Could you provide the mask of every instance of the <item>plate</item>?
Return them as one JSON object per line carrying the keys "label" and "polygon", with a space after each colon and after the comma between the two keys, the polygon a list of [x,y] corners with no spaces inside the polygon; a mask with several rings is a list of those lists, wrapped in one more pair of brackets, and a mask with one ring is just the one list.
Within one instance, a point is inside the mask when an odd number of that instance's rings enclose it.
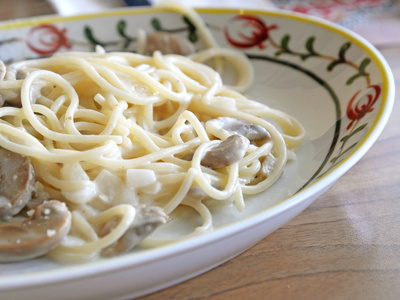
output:
{"label": "plate", "polygon": [[[216,267],[244,251],[295,217],[323,193],[364,155],[376,140],[386,124],[394,104],[394,81],[389,66],[381,54],[367,41],[346,29],[319,19],[290,12],[273,11],[202,8],[198,11],[220,46],[245,51],[255,68],[255,84],[247,94],[251,98],[291,114],[303,124],[307,133],[307,138],[297,151],[297,160],[289,162],[283,175],[275,185],[264,193],[247,198],[245,211],[239,213],[233,208],[216,208],[214,212],[214,231],[154,248],[139,248],[122,256],[79,264],[61,264],[42,258],[23,262],[0,265],[0,291],[2,299],[54,299],[54,294],[59,299],[124,299],[138,297],[176,284]],[[0,58],[6,62],[49,55],[56,52],[93,50],[95,44],[102,44],[107,51],[134,51],[136,30],[141,28],[147,31],[170,30],[187,37],[199,48],[203,47],[199,32],[179,14],[160,8],[113,10],[98,14],[67,17],[49,16],[0,24]],[[182,227],[173,222],[156,234],[162,235],[177,231]],[[191,222],[188,216],[179,221],[189,226]]]}

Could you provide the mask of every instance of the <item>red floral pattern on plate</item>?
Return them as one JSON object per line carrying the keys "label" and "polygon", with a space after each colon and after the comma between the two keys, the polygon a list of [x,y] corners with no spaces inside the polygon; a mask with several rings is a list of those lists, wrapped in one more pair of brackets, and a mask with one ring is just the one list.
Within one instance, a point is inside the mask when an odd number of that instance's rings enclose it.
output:
{"label": "red floral pattern on plate", "polygon": [[[327,71],[330,72],[340,65],[345,65],[356,72],[345,81],[346,86],[350,86],[359,79],[364,78],[366,83],[365,93],[361,93],[362,90],[357,91],[347,104],[346,115],[350,121],[343,133],[340,130],[340,126],[336,128],[337,141],[342,142],[337,155],[330,160],[332,167],[340,161],[344,154],[354,148],[358,143],[357,141],[349,146],[348,143],[354,135],[366,129],[367,123],[359,126],[359,121],[366,115],[374,110],[373,106],[376,104],[381,94],[381,86],[377,84],[371,84],[371,79],[367,69],[372,59],[366,57],[359,64],[345,57],[353,43],[347,42],[340,46],[336,55],[331,55],[320,53],[315,47],[315,36],[307,37],[304,42],[305,46],[301,51],[291,48],[291,34],[287,33],[282,35],[279,43],[279,31],[274,31],[274,36],[269,34],[270,30],[279,28],[276,24],[267,26],[265,21],[257,16],[244,14],[233,17],[225,28],[225,36],[228,42],[233,46],[239,48],[250,48],[256,46],[262,51],[265,47],[264,43],[268,41],[271,46],[276,49],[275,58],[284,55],[297,56],[302,61],[312,58],[327,61]],[[245,33],[246,27],[251,27],[252,31]],[[239,21],[245,21],[245,24],[235,24]],[[339,121],[337,124],[341,123],[341,117],[337,115]],[[298,71],[308,72],[300,69],[299,67]],[[338,103],[336,108],[341,109]],[[321,78],[320,83],[324,81]],[[284,63],[285,59],[280,62]]]}
{"label": "red floral pattern on plate", "polygon": [[62,29],[60,30],[55,26],[51,24],[43,24],[34,27],[30,30],[28,36],[27,45],[31,50],[40,55],[49,55],[54,53],[60,49],[63,46],[69,49],[72,47],[68,40],[66,36],[66,29]]}
{"label": "red floral pattern on plate", "polygon": [[381,87],[378,85],[371,85],[367,87],[370,92],[366,94],[359,98],[358,97],[359,93],[360,95],[361,89],[352,97],[347,106],[347,111],[346,109],[347,116],[351,121],[347,127],[348,131],[352,127],[354,122],[358,122],[360,120],[368,113],[373,111],[373,106],[378,100],[381,93]]}
{"label": "red floral pattern on plate", "polygon": [[242,48],[249,48],[254,46],[258,46],[261,49],[265,48],[264,41],[268,40],[269,31],[277,28],[276,25],[267,26],[262,19],[256,16],[250,15],[238,15],[231,20],[231,22],[244,21],[242,29],[251,28],[251,32],[246,34],[243,30],[237,32],[237,37],[235,38],[230,34],[227,26],[225,30],[225,35],[229,43],[237,47]]}

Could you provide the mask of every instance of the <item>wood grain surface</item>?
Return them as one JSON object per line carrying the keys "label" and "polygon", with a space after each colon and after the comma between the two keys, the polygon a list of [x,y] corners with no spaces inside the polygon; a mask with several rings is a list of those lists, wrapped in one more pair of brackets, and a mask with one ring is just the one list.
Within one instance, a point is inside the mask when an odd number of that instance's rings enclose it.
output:
{"label": "wood grain surface", "polygon": [[[180,284],[141,298],[143,300],[174,299],[211,299],[215,300],[236,299],[372,299],[396,300],[400,298],[400,125],[399,96],[396,94],[396,103],[390,120],[379,139],[365,156],[324,194],[301,214],[293,220],[244,253],[224,264],[204,274]],[[39,0],[0,0],[0,16],[1,20],[51,13],[51,8],[46,2]],[[400,44],[380,50],[390,64],[395,77],[396,88],[400,91]]]}

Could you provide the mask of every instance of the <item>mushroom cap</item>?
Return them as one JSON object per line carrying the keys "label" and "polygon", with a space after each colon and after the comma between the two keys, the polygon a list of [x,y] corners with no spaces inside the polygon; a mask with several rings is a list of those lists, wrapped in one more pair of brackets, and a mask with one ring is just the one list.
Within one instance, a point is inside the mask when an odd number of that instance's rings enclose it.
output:
{"label": "mushroom cap", "polygon": [[244,120],[232,117],[220,117],[207,121],[206,125],[206,129],[217,137],[221,138],[227,135],[238,134],[243,136],[247,138],[251,142],[257,140],[266,140],[271,138],[270,133],[263,127],[257,124],[250,123]]}
{"label": "mushroom cap", "polygon": [[223,168],[228,166],[242,159],[246,153],[250,143],[248,139],[243,136],[238,134],[235,134],[230,136],[225,140],[218,145],[207,152],[206,153],[201,161],[201,165],[212,169]]}

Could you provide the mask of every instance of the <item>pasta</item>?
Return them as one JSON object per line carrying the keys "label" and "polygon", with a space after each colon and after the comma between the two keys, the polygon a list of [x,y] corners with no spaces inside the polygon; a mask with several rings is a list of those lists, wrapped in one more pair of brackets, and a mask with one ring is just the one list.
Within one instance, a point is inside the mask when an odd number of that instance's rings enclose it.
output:
{"label": "pasta", "polygon": [[[245,195],[260,193],[270,187],[281,175],[288,159],[304,137],[304,129],[293,117],[247,98],[242,94],[251,86],[252,68],[245,56],[232,50],[212,48],[198,52],[189,57],[171,54],[164,55],[157,51],[150,56],[134,53],[113,52],[107,53],[100,46],[95,53],[71,52],[56,54],[51,57],[19,62],[9,67],[4,80],[0,82],[0,92],[6,99],[19,98],[21,107],[7,106],[0,108],[0,147],[30,158],[37,174],[34,195],[38,200],[55,199],[65,202],[72,215],[71,229],[68,235],[58,247],[47,254],[54,259],[65,261],[88,260],[104,255],[128,231],[141,212],[141,207],[161,207],[167,216],[179,206],[186,206],[198,212],[204,220],[199,231],[212,231],[212,214],[203,199],[231,200],[239,210],[245,209]],[[253,128],[265,135],[256,138],[246,137],[247,142],[238,137],[232,143],[244,154],[224,167],[212,167],[203,163],[208,153],[222,149],[231,136],[244,136]],[[216,57],[224,61],[235,62],[239,77],[236,85],[226,86],[218,72],[203,63]],[[237,133],[238,126],[247,132]],[[16,71],[25,76],[20,79]]]}

